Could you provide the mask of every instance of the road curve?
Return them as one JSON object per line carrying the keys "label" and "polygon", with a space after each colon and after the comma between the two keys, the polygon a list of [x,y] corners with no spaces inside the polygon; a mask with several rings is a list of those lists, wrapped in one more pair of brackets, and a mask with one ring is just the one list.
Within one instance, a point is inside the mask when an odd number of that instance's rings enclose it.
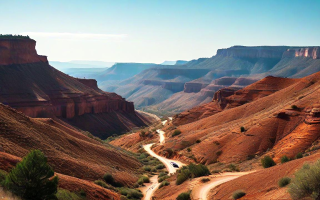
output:
{"label": "road curve", "polygon": [[184,165],[186,164],[184,164],[179,161],[168,159],[164,157],[158,155],[154,152],[151,149],[151,148],[154,143],[146,145],[143,146],[143,147],[147,153],[161,161],[166,167],[170,175],[171,174],[172,174],[176,172],[178,168],[174,168],[170,163],[170,162],[174,162],[178,164],[179,166],[180,167]]}
{"label": "road curve", "polygon": [[[200,184],[193,189],[191,195],[193,200],[205,200],[209,199],[207,198],[209,191],[216,187],[217,186],[226,182],[230,181],[239,177],[253,172],[254,171],[249,171],[251,172],[241,172],[225,173],[215,176],[207,176],[212,179],[210,180],[212,181],[202,184],[204,185]],[[204,178],[206,177],[201,177],[201,179]]]}
{"label": "road curve", "polygon": [[161,145],[164,144],[165,140],[165,135],[164,137],[165,132],[160,129],[158,129],[157,132],[159,135],[160,139],[160,143]]}

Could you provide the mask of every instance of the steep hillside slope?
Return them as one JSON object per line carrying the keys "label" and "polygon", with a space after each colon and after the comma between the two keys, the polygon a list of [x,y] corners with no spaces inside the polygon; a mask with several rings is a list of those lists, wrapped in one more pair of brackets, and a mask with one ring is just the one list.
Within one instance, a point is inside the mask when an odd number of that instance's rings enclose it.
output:
{"label": "steep hillside slope", "polygon": [[[110,145],[103,144],[95,139],[91,139],[83,133],[78,131],[67,125],[62,124],[58,121],[49,118],[37,119],[31,118],[7,106],[0,104],[0,160],[0,168],[7,171],[32,149],[40,149],[48,157],[48,161],[55,171],[63,175],[59,175],[61,187],[78,191],[82,188],[92,195],[99,192],[105,195],[109,194],[110,198],[118,195],[113,192],[101,188],[94,185],[91,181],[99,179],[107,172],[113,174],[116,180],[126,185],[132,185],[137,179],[141,165],[133,156]],[[94,199],[100,199],[96,197]]]}
{"label": "steep hillside slope", "polygon": [[[117,94],[104,92],[98,88],[94,80],[82,80],[71,77],[61,72],[50,66],[44,56],[38,56],[35,49],[35,41],[30,39],[14,39],[10,40],[4,39],[0,39],[0,48],[1,52],[0,57],[0,102],[11,106],[31,117],[59,117],[63,119],[73,121],[74,125],[86,130],[93,131],[94,134],[104,138],[113,133],[119,133],[134,127],[147,125],[135,112],[133,103],[127,101]],[[107,120],[119,115],[128,122],[123,124],[123,120]],[[91,118],[95,118],[95,129],[86,128],[90,125]],[[86,118],[85,123],[77,118]]]}
{"label": "steep hillside slope", "polygon": [[[304,78],[295,80],[289,80],[271,77],[247,87],[249,89],[245,89],[234,96],[228,96],[232,106],[236,102],[236,107],[230,106],[230,108],[199,120],[195,117],[193,122],[188,121],[184,122],[180,119],[179,123],[184,124],[176,127],[183,132],[180,135],[167,139],[164,147],[157,147],[158,153],[170,147],[178,154],[192,157],[198,162],[209,164],[214,163],[218,161],[223,163],[238,162],[246,160],[248,156],[257,155],[263,155],[268,150],[268,154],[273,155],[277,163],[283,155],[293,158],[298,152],[303,152],[312,146],[314,142],[318,140],[319,122],[317,111],[319,106],[320,72]],[[264,88],[256,93],[252,93],[252,88]],[[244,102],[240,99],[245,97],[250,101]],[[175,127],[168,127],[168,131],[172,132]],[[187,147],[192,149],[190,153],[187,152]],[[245,131],[242,133],[240,127],[244,127]],[[263,82],[270,82],[264,87]],[[174,118],[173,124],[178,124]]]}
{"label": "steep hillside slope", "polygon": [[[320,51],[319,47],[301,47],[279,46],[260,46],[254,47],[235,46],[225,49],[219,49],[216,55],[210,58],[203,58],[191,61],[182,65],[167,66],[160,69],[154,68],[144,71],[139,74],[116,85],[104,88],[117,92],[135,103],[136,106],[145,110],[156,113],[160,115],[168,115],[180,112],[184,109],[186,110],[191,108],[195,105],[206,103],[213,97],[214,92],[222,88],[216,88],[211,92],[204,88],[211,85],[214,80],[224,77],[242,77],[252,79],[260,79],[270,75],[276,76],[300,78],[319,71],[320,69],[320,61],[319,57]],[[204,73],[191,76],[184,76],[188,73],[193,74],[195,69]],[[167,89],[168,85],[172,85],[173,89]],[[243,87],[253,82],[249,82],[248,84],[244,84]],[[194,103],[184,103],[190,101]],[[175,105],[170,105],[175,101]],[[180,74],[182,69],[184,73]]]}

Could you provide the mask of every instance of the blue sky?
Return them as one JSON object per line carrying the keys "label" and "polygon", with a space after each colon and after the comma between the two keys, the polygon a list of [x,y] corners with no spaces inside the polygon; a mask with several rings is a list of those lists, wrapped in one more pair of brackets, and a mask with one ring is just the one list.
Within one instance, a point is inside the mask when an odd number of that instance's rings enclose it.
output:
{"label": "blue sky", "polygon": [[165,60],[189,60],[201,57],[210,57],[215,55],[217,49],[229,47],[235,45],[279,45],[320,46],[320,0],[207,0],[136,0],[115,0],[111,1],[107,0],[77,1],[48,0],[44,1],[30,0],[26,1],[10,0],[0,0],[0,31],[3,35],[7,33],[18,34],[27,34],[37,41],[38,54],[47,55],[50,60],[60,61],[79,60],[93,60],[119,62],[154,62],[159,63]]}

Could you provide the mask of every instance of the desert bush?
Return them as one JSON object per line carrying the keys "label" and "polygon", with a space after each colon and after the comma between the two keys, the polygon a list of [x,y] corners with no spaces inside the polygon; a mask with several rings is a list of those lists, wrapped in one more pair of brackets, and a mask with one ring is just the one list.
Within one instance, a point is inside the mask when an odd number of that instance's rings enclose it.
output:
{"label": "desert bush", "polygon": [[160,164],[155,167],[155,168],[159,170],[162,169],[164,169],[166,167],[162,164]]}
{"label": "desert bush", "polygon": [[4,182],[7,174],[8,173],[2,170],[0,170],[0,185],[1,187],[4,183]]}
{"label": "desert bush", "polygon": [[320,160],[318,160],[315,164],[311,165],[307,164],[303,165],[303,167],[295,173],[295,175],[291,182],[289,186],[288,191],[292,198],[293,199],[301,199],[305,197],[311,197],[315,199],[317,199],[320,197],[319,193],[320,189]]}
{"label": "desert bush", "polygon": [[168,154],[168,155],[170,158],[173,154],[174,153],[172,149],[170,148],[169,148],[165,150]]}
{"label": "desert bush", "polygon": [[217,151],[216,154],[218,156],[220,156],[222,153],[221,149],[220,151]]}
{"label": "desert bush", "polygon": [[194,176],[192,177],[197,177],[206,176],[211,174],[209,170],[205,165],[199,164],[198,165],[191,163],[192,164],[188,165],[188,168],[191,173]]}
{"label": "desert bush", "polygon": [[178,173],[176,181],[176,185],[180,185],[181,184],[188,179],[191,175],[190,171],[188,170],[190,169],[180,169],[182,170]]}
{"label": "desert bush", "polygon": [[295,105],[292,105],[291,108],[295,110],[299,108]]}
{"label": "desert bush", "polygon": [[281,157],[281,163],[285,163],[291,160],[286,156],[285,155]]}
{"label": "desert bush", "polygon": [[114,179],[112,175],[113,174],[106,173],[103,177],[103,178],[106,183],[113,184],[114,183]]}
{"label": "desert bush", "polygon": [[86,197],[86,190],[85,192],[82,188],[79,192],[80,196],[84,198]]}
{"label": "desert bush", "polygon": [[146,137],[146,132],[145,131],[141,131],[139,134],[140,137]]}
{"label": "desert bush", "polygon": [[186,192],[179,194],[177,198],[175,199],[178,200],[190,200],[191,198],[190,197],[191,191],[187,191],[189,192]]}
{"label": "desert bush", "polygon": [[177,129],[173,132],[172,137],[182,134],[180,133],[182,132],[178,129]]}
{"label": "desert bush", "polygon": [[103,181],[101,180],[98,180],[94,181],[95,184],[105,188],[107,188],[107,184]]}
{"label": "desert bush", "polygon": [[205,165],[199,164],[198,165],[191,163],[187,167],[183,167],[180,171],[179,169],[176,182],[177,185],[179,185],[185,181],[189,178],[193,178],[198,177],[209,175],[211,174],[209,170]]}
{"label": "desert bush", "polygon": [[222,171],[218,170],[214,170],[212,171],[213,175],[215,173],[220,173]]}
{"label": "desert bush", "polygon": [[151,171],[151,167],[149,166],[145,166],[142,168],[146,171],[150,172]]}
{"label": "desert bush", "polygon": [[121,195],[125,196],[129,199],[141,199],[143,196],[143,194],[141,193],[142,192],[136,189],[126,188],[120,188],[119,191]]}
{"label": "desert bush", "polygon": [[146,176],[141,176],[138,180],[138,184],[141,185],[144,183],[149,183],[150,181],[148,177]]}
{"label": "desert bush", "polygon": [[240,126],[240,131],[243,132],[245,132],[245,128],[242,126],[241,128]]}
{"label": "desert bush", "polygon": [[247,160],[252,160],[254,158],[256,158],[254,157],[256,156],[251,154],[247,156]]}
{"label": "desert bush", "polygon": [[200,143],[202,141],[199,139],[195,141],[197,142],[195,143]]}
{"label": "desert bush", "polygon": [[228,164],[228,168],[232,171],[240,171],[238,167],[234,164],[230,164],[229,166]]}
{"label": "desert bush", "polygon": [[158,177],[158,182],[161,182],[170,177],[166,175],[164,176]]}
{"label": "desert bush", "polygon": [[169,182],[165,180],[165,181],[162,182],[159,186],[159,188],[170,185],[170,183]]}
{"label": "desert bush", "polygon": [[120,183],[115,181],[112,175],[112,174],[107,173],[103,176],[103,180],[107,183],[115,187],[121,187],[124,186]]}
{"label": "desert bush", "polygon": [[300,152],[294,157],[297,159],[303,158],[303,154]]}
{"label": "desert bush", "polygon": [[58,189],[58,191],[56,195],[57,199],[60,200],[82,200],[83,198],[76,194],[76,193],[68,191],[69,190],[62,189]]}
{"label": "desert bush", "polygon": [[27,200],[56,199],[57,188],[58,184],[58,177],[54,176],[54,172],[50,166],[47,162],[47,159],[43,153],[39,150],[32,150],[28,155],[24,157],[22,161],[17,164],[10,172],[6,177],[4,183],[4,187],[9,190],[13,193]]}
{"label": "desert bush", "polygon": [[284,187],[288,185],[291,181],[292,180],[288,177],[284,177],[282,178],[278,181],[279,188],[280,187]]}
{"label": "desert bush", "polygon": [[187,148],[187,152],[191,152],[191,148]]}
{"label": "desert bush", "polygon": [[201,181],[203,183],[209,182],[211,180],[208,178],[202,178]]}
{"label": "desert bush", "polygon": [[241,190],[238,190],[234,192],[232,196],[233,199],[238,199],[246,195],[246,193],[245,192]]}
{"label": "desert bush", "polygon": [[265,156],[265,157],[261,159],[262,166],[265,168],[268,168],[276,165],[276,164],[273,159],[269,156]]}

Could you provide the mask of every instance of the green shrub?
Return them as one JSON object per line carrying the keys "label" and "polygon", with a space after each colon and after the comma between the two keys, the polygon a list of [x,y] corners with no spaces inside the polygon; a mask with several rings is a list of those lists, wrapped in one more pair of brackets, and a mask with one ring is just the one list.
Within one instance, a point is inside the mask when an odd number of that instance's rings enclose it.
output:
{"label": "green shrub", "polygon": [[172,137],[182,134],[180,133],[182,132],[178,129],[177,129],[173,132]]}
{"label": "green shrub", "polygon": [[9,190],[13,193],[27,200],[56,199],[57,188],[58,184],[58,177],[54,176],[54,172],[51,167],[47,163],[47,159],[43,153],[39,150],[32,150],[28,155],[24,157],[22,161],[17,164],[10,172],[6,177],[4,184],[5,188]]}
{"label": "green shrub", "polygon": [[186,192],[179,194],[177,198],[175,199],[178,200],[191,200],[190,195],[191,191],[187,192]]}
{"label": "green shrub", "polygon": [[269,156],[265,156],[265,157],[261,159],[262,166],[265,168],[268,168],[276,165],[276,164],[273,159]]}
{"label": "green shrub", "polygon": [[187,152],[191,152],[191,148],[187,148]]}
{"label": "green shrub", "polygon": [[145,169],[143,170],[150,172],[151,171],[151,167],[150,166],[146,166],[142,168]]}
{"label": "green shrub", "polygon": [[191,173],[194,176],[192,177],[197,177],[206,176],[211,174],[209,170],[205,165],[199,164],[197,165],[192,163],[188,165],[188,168]]}
{"label": "green shrub", "polygon": [[158,177],[158,182],[161,182],[170,177],[166,175],[164,176]]}
{"label": "green shrub", "polygon": [[177,176],[176,183],[176,185],[180,185],[181,184],[188,179],[191,175],[190,171],[188,170],[190,169],[181,169]]}
{"label": "green shrub", "polygon": [[199,164],[198,165],[191,163],[187,167],[183,167],[180,171],[179,169],[176,182],[177,185],[179,185],[185,181],[189,178],[193,178],[197,177],[206,176],[211,174],[209,170],[205,165]]}
{"label": "green shrub", "polygon": [[232,171],[240,171],[238,167],[234,164],[230,164],[229,166],[228,164],[228,168]]}
{"label": "green shrub", "polygon": [[98,180],[94,181],[95,184],[105,188],[107,188],[107,184],[103,181],[101,180]]}
{"label": "green shrub", "polygon": [[299,108],[295,105],[292,105],[291,108],[295,110]]}
{"label": "green shrub", "polygon": [[238,190],[234,192],[232,196],[233,199],[238,199],[246,195],[246,193],[245,192],[241,190]]}
{"label": "green shrub", "polygon": [[300,152],[294,157],[297,159],[303,158],[303,154]]}
{"label": "green shrub", "polygon": [[200,143],[202,141],[199,139],[195,141],[197,142],[195,143]]}
{"label": "green shrub", "polygon": [[0,170],[0,185],[1,187],[4,183],[4,182],[7,174],[8,173],[2,170]]}
{"label": "green shrub", "polygon": [[278,181],[279,188],[280,187],[284,187],[288,185],[291,181],[292,180],[288,177],[284,177],[282,178]]}
{"label": "green shrub", "polygon": [[162,164],[160,164],[155,167],[155,168],[159,170],[162,169],[164,169],[166,167]]}
{"label": "green shrub", "polygon": [[141,199],[143,196],[143,194],[141,193],[142,192],[136,189],[124,188],[120,188],[119,190],[120,194],[125,196],[129,199]]}
{"label": "green shrub", "polygon": [[162,182],[159,186],[159,188],[170,185],[170,183],[169,182],[165,180],[165,181]]}
{"label": "green shrub", "polygon": [[303,167],[295,173],[294,180],[293,178],[289,186],[288,191],[292,198],[293,199],[301,199],[305,197],[311,197],[315,199],[319,198],[320,184],[319,182],[320,178],[320,160],[318,160],[315,164],[311,165],[307,164],[303,165]]}
{"label": "green shrub", "polygon": [[114,179],[112,175],[108,173],[106,173],[103,177],[104,181],[107,183],[111,184],[111,186],[114,182]]}
{"label": "green shrub", "polygon": [[201,181],[203,183],[209,182],[211,180],[208,178],[202,178]]}
{"label": "green shrub", "polygon": [[285,155],[281,157],[281,163],[285,163],[290,161],[290,159],[286,156]]}
{"label": "green shrub", "polygon": [[85,198],[86,196],[86,190],[85,192],[82,188],[79,192],[80,196]]}
{"label": "green shrub", "polygon": [[141,185],[143,185],[143,183],[149,183],[150,181],[148,177],[146,176],[141,176],[138,180],[138,184]]}
{"label": "green shrub", "polygon": [[221,149],[220,151],[217,151],[216,154],[218,156],[220,156],[222,153]]}
{"label": "green shrub", "polygon": [[245,128],[242,126],[241,128],[240,126],[240,131],[243,132],[245,132]]}
{"label": "green shrub", "polygon": [[82,200],[83,198],[76,194],[76,193],[68,191],[69,190],[62,189],[58,189],[58,191],[56,195],[57,199],[60,200]]}

